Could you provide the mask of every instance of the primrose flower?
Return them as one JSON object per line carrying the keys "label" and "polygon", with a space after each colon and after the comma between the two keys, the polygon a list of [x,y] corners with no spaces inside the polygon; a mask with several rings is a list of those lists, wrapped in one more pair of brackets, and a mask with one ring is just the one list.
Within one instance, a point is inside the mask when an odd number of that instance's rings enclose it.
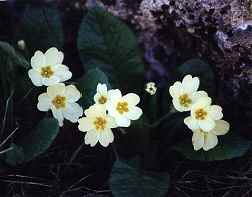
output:
{"label": "primrose flower", "polygon": [[156,84],[153,82],[148,82],[146,85],[145,91],[149,93],[151,95],[155,95],[155,94],[157,90]]}
{"label": "primrose flower", "polygon": [[96,104],[100,104],[104,106],[106,106],[106,105],[108,101],[108,92],[106,84],[100,84],[100,82],[97,86],[97,92],[94,97],[94,100]]}
{"label": "primrose flower", "polygon": [[133,93],[129,93],[124,96],[122,96],[121,92],[118,88],[114,90],[110,90],[109,93],[109,101],[107,107],[108,112],[110,116],[114,117],[116,122],[118,126],[123,127],[129,127],[131,122],[131,120],[135,120],[139,119],[143,112],[140,108],[136,106],[140,101],[140,100],[139,96]]}
{"label": "primrose flower", "polygon": [[220,120],[223,116],[222,109],[220,106],[216,105],[211,105],[212,99],[208,97],[201,97],[191,108],[191,116],[188,117],[184,119],[184,123],[192,130],[202,129],[203,131],[208,132],[215,128],[216,124],[215,120]]}
{"label": "primrose flower", "polygon": [[34,55],[31,59],[31,63],[32,69],[28,70],[28,74],[32,82],[35,86],[43,86],[43,85],[47,86],[54,85],[58,83],[63,82],[71,78],[72,77],[72,73],[70,72],[68,67],[62,64],[64,58],[64,54],[56,48],[52,47],[45,52],[45,54],[40,51],[36,51]]}
{"label": "primrose flower", "polygon": [[73,85],[64,86],[66,85],[62,83],[60,83],[55,85],[47,87],[47,92],[39,95],[37,108],[41,111],[47,111],[52,110],[52,113],[54,117],[58,120],[60,126],[63,126],[63,122],[64,118],[72,122],[72,123],[76,123],[78,120],[81,115],[82,117],[83,111],[82,107],[78,104],[76,102],[80,99],[81,95],[77,88]]}
{"label": "primrose flower", "polygon": [[83,132],[87,132],[85,136],[85,144],[90,144],[91,147],[95,146],[99,141],[102,146],[106,147],[111,143],[114,141],[114,137],[113,133],[111,129],[117,127],[114,118],[108,115],[105,108],[102,105],[96,104],[84,111],[85,117],[78,119],[79,124],[78,129]]}
{"label": "primrose flower", "polygon": [[208,96],[208,94],[204,91],[197,91],[199,87],[199,79],[198,77],[194,77],[194,79],[191,75],[187,75],[183,78],[182,82],[178,81],[173,84],[169,89],[169,92],[173,99],[172,101],[175,108],[177,110],[181,112],[188,111],[190,111],[193,104],[196,103],[199,98]]}
{"label": "primrose flower", "polygon": [[211,130],[207,132],[206,132],[201,129],[197,129],[193,131],[192,142],[195,151],[201,150],[199,149],[203,148],[203,150],[207,151],[213,148],[218,144],[218,140],[217,136],[224,135],[228,132],[230,127],[229,123],[223,120],[219,120],[215,121],[215,127]]}

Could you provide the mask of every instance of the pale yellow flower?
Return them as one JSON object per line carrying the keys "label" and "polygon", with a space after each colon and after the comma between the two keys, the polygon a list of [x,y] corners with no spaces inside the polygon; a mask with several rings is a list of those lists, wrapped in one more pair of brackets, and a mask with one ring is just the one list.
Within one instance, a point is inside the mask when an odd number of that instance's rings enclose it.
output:
{"label": "pale yellow flower", "polygon": [[223,116],[222,109],[220,106],[216,105],[211,105],[212,99],[208,97],[201,97],[191,108],[191,116],[188,117],[184,119],[184,123],[192,130],[202,129],[203,131],[208,132],[213,129],[215,128],[216,124],[215,125],[216,122],[214,121],[222,119]]}
{"label": "pale yellow flower", "polygon": [[109,101],[107,107],[108,112],[110,116],[114,117],[116,122],[118,126],[123,127],[129,127],[131,122],[131,120],[135,120],[139,119],[143,112],[140,108],[136,106],[140,101],[140,97],[136,94],[132,93],[129,93],[123,96],[122,95],[120,90],[118,89],[114,89],[116,90],[110,90],[109,93]]}
{"label": "pale yellow flower", "polygon": [[194,149],[195,150],[197,151],[201,149],[207,151],[213,148],[218,145],[218,140],[217,136],[224,135],[229,131],[230,127],[229,123],[223,120],[216,120],[215,123],[215,127],[211,130],[207,132],[206,132],[201,129],[197,129],[193,131],[192,142]]}
{"label": "pale yellow flower", "polygon": [[100,84],[100,82],[97,86],[97,91],[94,97],[94,100],[96,104],[100,104],[104,106],[106,106],[106,103],[107,105],[109,99],[108,96],[108,92],[107,85],[105,84]]}
{"label": "pale yellow flower", "polygon": [[28,74],[32,82],[35,86],[43,86],[43,85],[47,86],[54,85],[58,83],[63,82],[71,78],[72,77],[72,73],[70,72],[68,67],[62,64],[64,58],[64,54],[54,47],[52,47],[45,52],[45,54],[40,51],[36,51],[34,55],[31,59],[31,63],[32,69],[28,70]]}
{"label": "pale yellow flower", "polygon": [[195,104],[199,98],[208,96],[206,95],[208,94],[204,91],[198,91],[199,85],[200,82],[198,77],[194,77],[194,79],[191,75],[187,75],[183,78],[182,82],[178,81],[176,82],[169,88],[169,92],[173,99],[172,101],[175,109],[181,112],[188,111],[190,111],[193,104]]}
{"label": "pale yellow flower", "polygon": [[58,121],[60,126],[63,126],[63,122],[64,118],[74,123],[78,121],[79,117],[83,115],[83,110],[81,106],[77,103],[76,102],[80,99],[81,95],[77,88],[73,85],[70,85],[66,86],[62,83],[60,83],[55,85],[47,87],[47,92],[39,95],[37,108],[41,111],[47,111],[52,110],[53,115]]}
{"label": "pale yellow flower", "polygon": [[94,146],[99,142],[102,146],[106,147],[111,143],[114,141],[114,137],[113,133],[111,129],[117,127],[114,118],[110,116],[106,113],[106,110],[102,105],[96,104],[84,111],[85,117],[83,117],[78,120],[79,124],[78,129],[79,127],[79,131],[86,132],[85,139],[85,144],[90,144],[90,146]]}

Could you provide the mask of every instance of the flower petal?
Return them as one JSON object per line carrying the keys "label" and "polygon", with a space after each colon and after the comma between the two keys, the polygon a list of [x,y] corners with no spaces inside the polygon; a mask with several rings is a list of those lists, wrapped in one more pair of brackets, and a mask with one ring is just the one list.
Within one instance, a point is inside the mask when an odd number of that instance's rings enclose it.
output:
{"label": "flower petal", "polygon": [[127,101],[128,102],[130,106],[134,106],[138,104],[140,102],[140,98],[137,94],[131,93],[126,94],[124,97],[123,95],[123,99]]}
{"label": "flower petal", "polygon": [[122,98],[122,95],[120,90],[118,89],[112,89],[114,90],[109,90],[108,93],[108,97],[109,97],[111,102],[114,102]]}
{"label": "flower petal", "polygon": [[213,134],[210,132],[211,133],[206,133],[205,136],[205,141],[203,146],[203,150],[207,151],[213,148],[218,144],[218,140],[217,136]]}
{"label": "flower petal", "polygon": [[57,109],[54,107],[52,107],[52,109],[53,117],[57,119],[60,127],[64,126],[63,125],[63,121],[64,119],[62,111]]}
{"label": "flower petal", "polygon": [[195,151],[197,151],[201,149],[203,147],[204,143],[204,133],[199,130],[197,130],[193,132],[192,141],[193,146]]}
{"label": "flower petal", "polygon": [[180,96],[182,91],[183,91],[182,85],[181,82],[178,81],[176,82],[169,88],[169,92],[172,97],[175,98]]}
{"label": "flower petal", "polygon": [[79,104],[75,103],[68,103],[67,105],[67,109],[63,111],[63,115],[65,118],[73,123],[76,123],[78,121],[79,117],[81,117],[83,114],[83,110],[81,106]]}
{"label": "flower petal", "polygon": [[209,118],[209,119],[202,120],[198,121],[198,123],[200,127],[203,131],[208,132],[212,130],[215,126],[216,125],[214,120]]}
{"label": "flower petal", "polygon": [[61,83],[51,86],[47,87],[47,93],[50,98],[53,99],[58,95],[64,95],[65,91],[65,84]]}
{"label": "flower petal", "polygon": [[49,49],[48,49],[45,54],[46,62],[47,65],[49,65],[53,66],[57,64],[61,64],[63,60],[64,56],[62,52],[59,52],[57,48],[53,47]]}
{"label": "flower petal", "polygon": [[88,132],[87,132],[85,136],[85,143],[86,145],[90,144],[91,147],[94,147],[97,143],[99,138],[98,137],[98,133],[93,130],[92,130]]}
{"label": "flower petal", "polygon": [[207,92],[203,91],[199,91],[192,93],[191,98],[193,103],[195,103],[202,97],[208,97],[208,96]]}
{"label": "flower petal", "polygon": [[192,106],[192,110],[202,108],[204,108],[210,105],[211,105],[212,101],[213,100],[209,97],[203,97],[199,98],[197,102]]}
{"label": "flower petal", "polygon": [[116,117],[115,120],[118,126],[123,127],[129,127],[131,122],[127,117],[119,116],[120,117]]}
{"label": "flower petal", "polygon": [[94,104],[84,111],[84,114],[88,117],[95,117],[102,116],[106,116],[106,108],[102,105],[98,104]]}
{"label": "flower petal", "polygon": [[80,99],[81,95],[81,94],[77,88],[75,87],[77,86],[72,85],[68,85],[67,87],[66,85],[65,94],[66,95],[68,102],[72,103],[75,102],[76,102]]}
{"label": "flower petal", "polygon": [[80,118],[78,121],[79,125],[78,124],[78,129],[83,132],[86,132],[94,129],[94,125],[92,121],[93,120],[86,117],[82,117],[84,118]]}
{"label": "flower petal", "polygon": [[110,130],[112,129],[108,129],[106,130],[101,132],[99,136],[99,141],[102,146],[106,147],[111,143],[114,141],[114,136],[112,131]]}
{"label": "flower petal", "polygon": [[55,65],[54,71],[54,75],[60,78],[60,82],[63,82],[68,80],[72,77],[72,73],[70,72],[68,67],[64,65],[57,65],[56,67]]}
{"label": "flower petal", "polygon": [[187,93],[192,93],[198,90],[199,86],[199,78],[197,77],[192,78],[192,76],[190,75],[186,75],[183,79],[182,81],[182,85],[184,89]]}
{"label": "flower petal", "polygon": [[180,112],[189,111],[190,111],[190,104],[189,107],[186,107],[182,106],[177,98],[173,98],[172,103],[173,101],[173,105],[176,110]]}
{"label": "flower petal", "polygon": [[58,84],[60,82],[60,78],[54,75],[49,78],[42,78],[42,83],[47,86],[50,86]]}
{"label": "flower petal", "polygon": [[94,100],[96,104],[99,104],[99,100],[101,96],[99,93],[96,93],[94,96]]}
{"label": "flower petal", "polygon": [[119,125],[117,125],[114,117],[108,116],[107,115],[108,127],[109,128],[115,128]]}
{"label": "flower petal", "polygon": [[129,111],[126,115],[126,117],[130,119],[131,120],[135,120],[139,119],[142,114],[143,113],[141,108],[134,106],[132,108],[131,107]]}
{"label": "flower petal", "polygon": [[38,100],[37,108],[41,111],[48,111],[50,109],[51,101],[51,100],[46,93],[43,93],[39,95]]}
{"label": "flower petal", "polygon": [[37,70],[46,65],[45,56],[41,51],[36,51],[34,55],[31,59],[31,64],[32,68],[33,68]]}
{"label": "flower petal", "polygon": [[194,117],[188,116],[190,117],[186,117],[184,120],[184,122],[188,127],[190,129],[193,131],[195,131],[200,128],[199,127],[198,121],[193,118]]}
{"label": "flower petal", "polygon": [[221,120],[217,120],[215,121],[216,125],[215,128],[211,131],[212,133],[218,136],[219,135],[226,135],[224,134],[228,133],[229,129],[230,129],[230,125],[227,121]]}
{"label": "flower petal", "polygon": [[107,95],[107,85],[105,84],[98,83],[97,88],[97,92],[98,92],[103,95]]}
{"label": "flower petal", "polygon": [[34,69],[30,69],[28,72],[29,77],[34,85],[36,86],[40,86],[44,85],[42,83],[42,78],[39,72]]}
{"label": "flower petal", "polygon": [[108,114],[113,117],[121,116],[117,110],[116,109],[116,101],[114,104],[111,100],[111,102],[108,102],[106,106],[107,111],[108,109]]}
{"label": "flower petal", "polygon": [[59,51],[58,54],[58,63],[57,61],[58,64],[62,64],[64,57],[64,56],[63,52]]}
{"label": "flower petal", "polygon": [[212,119],[216,120],[220,120],[223,116],[222,109],[220,106],[216,105],[214,105],[210,106],[210,107],[209,111],[208,111]]}

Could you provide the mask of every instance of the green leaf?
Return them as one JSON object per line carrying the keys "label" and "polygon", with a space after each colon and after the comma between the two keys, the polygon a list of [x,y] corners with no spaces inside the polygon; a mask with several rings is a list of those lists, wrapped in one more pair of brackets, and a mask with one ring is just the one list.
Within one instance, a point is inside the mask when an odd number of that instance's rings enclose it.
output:
{"label": "green leaf", "polygon": [[28,85],[24,86],[26,78],[28,78],[27,71],[28,66],[29,68],[29,64],[27,60],[9,44],[5,42],[0,41],[0,85],[1,93],[0,97],[3,97],[4,101],[10,95],[10,91],[14,89],[15,89],[15,94],[19,94],[17,95],[22,96],[29,89]]}
{"label": "green leaf", "polygon": [[83,108],[86,108],[95,103],[93,99],[95,94],[96,94],[96,90],[98,83],[106,84],[109,90],[110,86],[107,76],[99,69],[97,67],[96,69],[92,69],[87,72],[83,77],[78,80],[77,81],[78,85],[77,83],[78,88],[82,94],[83,96],[80,100],[79,102]]}
{"label": "green leaf", "polygon": [[[24,137],[21,141],[16,143],[17,147],[16,146],[14,150],[7,152],[7,158],[9,158],[5,161],[7,162],[11,165],[29,161],[34,159],[36,157],[45,152],[50,146],[56,137],[59,131],[59,128],[58,123],[56,119],[49,119],[45,118],[39,122],[36,129],[32,131],[29,135]],[[21,156],[23,151],[23,160],[20,160],[20,154]]]}
{"label": "green leaf", "polygon": [[2,55],[6,57],[7,58],[11,59],[16,66],[20,66],[25,68],[29,68],[30,66],[29,62],[17,51],[9,44],[6,42],[4,42],[0,41],[0,53],[1,57]]}
{"label": "green leaf", "polygon": [[181,80],[185,75],[190,74],[194,77],[199,77],[200,81],[200,88],[198,89],[206,91],[210,96],[214,96],[216,93],[216,85],[215,76],[213,71],[210,65],[199,59],[191,59],[180,66],[178,67],[178,71],[181,76]]}
{"label": "green leaf", "polygon": [[60,17],[60,13],[58,9],[54,7],[44,6],[34,6],[28,5],[25,10],[22,18],[21,23],[17,29],[16,36],[17,41],[20,40],[24,40],[29,51],[31,56],[36,50],[46,51],[48,48],[52,47],[63,48],[63,34],[62,25]]}
{"label": "green leaf", "polygon": [[6,154],[6,162],[11,165],[14,166],[23,162],[24,160],[24,153],[22,147],[15,145],[17,144],[12,143],[11,146],[11,148],[14,148]]}
{"label": "green leaf", "polygon": [[169,182],[169,175],[166,173],[162,173],[146,171],[140,170],[140,169],[129,164],[136,163],[139,161],[131,161],[128,163],[118,160],[114,164],[112,171],[110,181],[110,186],[112,190],[113,196],[118,197],[154,197],[163,197],[168,192]]}
{"label": "green leaf", "polygon": [[136,90],[143,85],[143,80],[144,66],[140,57],[136,38],[130,29],[118,19],[101,8],[92,8],[84,18],[80,27],[78,39],[78,47],[80,55],[84,65],[89,69],[99,66],[99,68],[103,70],[114,84],[118,82],[119,87],[125,89]]}
{"label": "green leaf", "polygon": [[249,141],[245,139],[234,133],[233,133],[220,137],[219,138],[219,145],[216,147],[208,151],[198,150],[200,151],[194,151],[193,148],[191,140],[190,141],[186,141],[179,144],[174,147],[175,150],[178,151],[184,155],[187,159],[194,160],[206,161],[225,160],[240,157],[244,155],[249,149],[251,145],[251,141]]}

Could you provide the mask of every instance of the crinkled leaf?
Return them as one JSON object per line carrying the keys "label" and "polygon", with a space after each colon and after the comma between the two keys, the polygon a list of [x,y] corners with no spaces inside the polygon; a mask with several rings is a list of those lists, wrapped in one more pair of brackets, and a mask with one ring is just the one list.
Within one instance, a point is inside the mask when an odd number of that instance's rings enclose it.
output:
{"label": "crinkled leaf", "polygon": [[78,85],[77,85],[83,96],[80,100],[79,103],[83,106],[81,107],[86,108],[93,104],[94,104],[94,96],[96,93],[96,88],[98,84],[98,83],[105,84],[107,85],[108,89],[110,88],[110,84],[109,84],[107,76],[99,69],[97,68],[95,69],[91,69],[81,78],[77,81]]}
{"label": "crinkled leaf", "polygon": [[[146,171],[144,171],[128,163],[118,160],[114,164],[112,171],[110,179],[110,186],[114,197],[149,197],[163,197],[168,192],[169,182],[169,175],[166,173],[161,173]],[[132,162],[135,163],[135,161]]]}
{"label": "crinkled leaf", "polygon": [[48,48],[52,47],[63,48],[63,34],[62,25],[60,17],[60,13],[58,9],[54,7],[45,6],[36,6],[28,5],[25,10],[19,26],[17,31],[16,38],[18,40],[24,40],[29,51],[31,56],[36,50],[46,51]]}
{"label": "crinkled leaf", "polygon": [[[123,23],[118,19],[109,13],[104,10],[100,8],[94,8],[89,10],[87,15],[84,18],[81,24],[78,39],[78,47],[80,55],[84,65],[90,68],[95,68],[92,66],[97,66],[105,72],[109,76],[113,83],[118,81],[120,88],[134,90],[142,86],[143,78],[144,66],[140,57],[136,39],[134,35],[130,29]],[[134,86],[130,86],[129,84],[133,84],[134,82]]]}
{"label": "crinkled leaf", "polygon": [[199,77],[200,79],[200,90],[203,90],[207,92],[210,96],[214,96],[216,92],[216,85],[215,76],[213,71],[210,65],[199,59],[191,59],[180,66],[179,65],[178,70],[181,75],[181,80],[184,75],[190,74],[194,77]]}
{"label": "crinkled leaf", "polygon": [[183,142],[175,146],[174,149],[178,151],[182,154],[187,158],[191,160],[210,161],[221,160],[225,160],[240,157],[244,155],[249,149],[251,145],[251,141],[245,139],[241,137],[237,134],[236,133],[232,133],[221,137],[219,137],[219,145],[218,145],[214,148],[208,151],[198,150],[200,151],[194,151],[193,148],[191,140],[189,141]]}
{"label": "crinkled leaf", "polygon": [[[7,158],[9,158],[5,161],[12,165],[24,162],[27,162],[34,159],[36,157],[45,152],[50,146],[53,142],[57,135],[59,131],[59,128],[58,123],[56,119],[50,119],[46,118],[42,120],[41,120],[37,126],[35,130],[31,131],[29,135],[24,137],[24,138],[20,141],[15,144],[19,147],[13,150],[8,152],[7,154]],[[21,149],[24,155],[24,159],[20,161],[20,155]]]}

